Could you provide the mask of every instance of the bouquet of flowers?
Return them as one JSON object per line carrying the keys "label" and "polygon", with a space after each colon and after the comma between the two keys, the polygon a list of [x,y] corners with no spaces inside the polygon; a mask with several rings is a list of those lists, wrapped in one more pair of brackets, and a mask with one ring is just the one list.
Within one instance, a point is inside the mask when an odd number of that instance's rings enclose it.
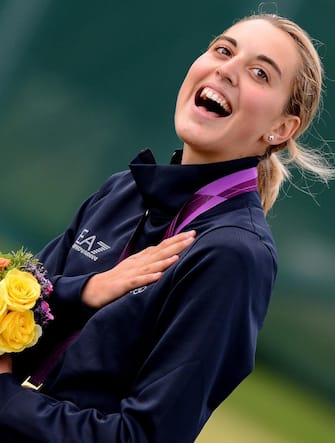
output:
{"label": "bouquet of flowers", "polygon": [[40,262],[29,252],[21,248],[20,250],[6,254],[0,253],[0,355],[5,353],[20,352],[26,348],[34,346],[42,334],[42,329],[49,321],[53,319],[47,300],[53,288],[51,283],[46,276],[46,271]]}

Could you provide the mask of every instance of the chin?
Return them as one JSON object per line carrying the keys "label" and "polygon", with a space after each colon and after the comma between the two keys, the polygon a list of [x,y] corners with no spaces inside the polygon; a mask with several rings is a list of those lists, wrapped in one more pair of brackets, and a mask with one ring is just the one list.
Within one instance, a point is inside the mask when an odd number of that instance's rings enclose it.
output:
{"label": "chin", "polygon": [[186,144],[194,145],[202,144],[206,145],[207,140],[203,140],[203,131],[198,126],[193,124],[189,122],[184,123],[186,124],[176,122],[178,123],[175,124],[175,129],[178,137]]}

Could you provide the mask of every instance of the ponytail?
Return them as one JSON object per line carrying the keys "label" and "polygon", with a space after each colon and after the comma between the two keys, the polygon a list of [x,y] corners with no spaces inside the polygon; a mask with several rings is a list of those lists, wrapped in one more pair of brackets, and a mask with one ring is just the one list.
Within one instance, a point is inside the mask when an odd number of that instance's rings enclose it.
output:
{"label": "ponytail", "polygon": [[269,211],[275,202],[284,181],[290,178],[291,174],[289,169],[292,164],[296,166],[299,171],[303,174],[306,172],[311,174],[317,179],[326,184],[330,180],[335,178],[335,169],[328,161],[325,155],[316,150],[307,149],[299,145],[295,140],[291,139],[287,148],[285,158],[283,151],[273,153],[262,158],[258,166],[258,189],[260,194],[263,207],[265,214]]}

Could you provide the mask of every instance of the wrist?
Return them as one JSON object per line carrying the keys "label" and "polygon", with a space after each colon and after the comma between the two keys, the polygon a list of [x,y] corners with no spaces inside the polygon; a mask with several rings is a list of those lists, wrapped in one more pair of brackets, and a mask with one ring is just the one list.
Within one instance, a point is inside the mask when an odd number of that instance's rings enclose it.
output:
{"label": "wrist", "polygon": [[81,294],[82,303],[87,307],[92,309],[96,309],[99,308],[98,304],[97,295],[96,297],[97,289],[96,280],[99,279],[99,274],[96,274],[92,276],[86,281]]}

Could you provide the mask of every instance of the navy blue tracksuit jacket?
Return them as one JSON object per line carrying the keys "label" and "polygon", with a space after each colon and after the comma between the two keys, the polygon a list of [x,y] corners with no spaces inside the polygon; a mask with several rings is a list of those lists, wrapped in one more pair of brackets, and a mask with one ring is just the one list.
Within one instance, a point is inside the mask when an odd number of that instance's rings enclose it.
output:
{"label": "navy blue tracksuit jacket", "polygon": [[[83,204],[65,233],[50,243],[40,254],[54,284],[52,307],[55,318],[35,347],[16,356],[14,360],[14,374],[0,375],[0,443],[186,443],[193,442],[212,412],[253,369],[257,336],[265,317],[276,274],[276,252],[271,233],[264,217],[258,193],[252,192],[238,196],[203,213],[184,229],[197,230],[197,238],[175,264],[154,284],[134,290],[97,311],[85,308],[81,302],[81,290],[90,276],[114,266],[144,212],[148,209],[149,214],[135,241],[134,252],[161,240],[174,215],[198,188],[226,174],[257,165],[258,159],[250,158],[206,165],[179,165],[177,159],[169,165],[156,165],[150,151],[144,151],[130,164],[130,170],[113,175],[101,188]],[[39,363],[40,357],[52,348],[54,343],[78,328],[82,331],[59,360],[39,392],[21,387],[22,377],[31,373]]]}

